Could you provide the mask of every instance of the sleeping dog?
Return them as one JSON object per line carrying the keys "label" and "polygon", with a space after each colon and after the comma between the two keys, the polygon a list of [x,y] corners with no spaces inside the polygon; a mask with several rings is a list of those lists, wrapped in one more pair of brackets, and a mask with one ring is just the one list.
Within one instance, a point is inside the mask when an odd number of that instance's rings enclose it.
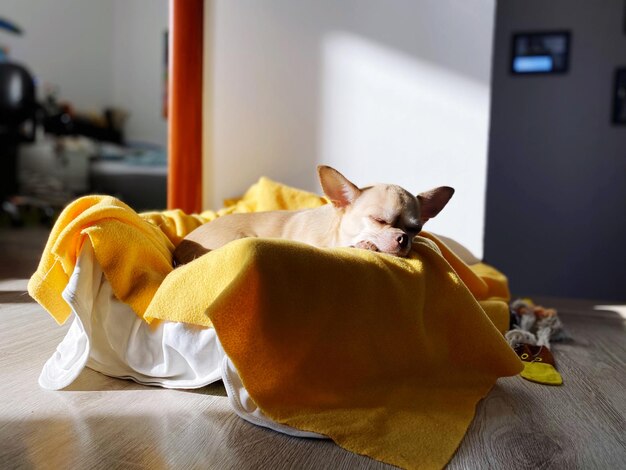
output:
{"label": "sleeping dog", "polygon": [[318,174],[322,189],[331,203],[318,208],[293,211],[273,211],[253,213],[230,214],[203,225],[192,231],[179,245],[173,254],[176,264],[184,264],[233,240],[249,237],[280,238],[302,242],[318,247],[356,247],[404,257],[410,252],[413,239],[421,230],[424,224],[439,213],[452,197],[454,190],[446,185],[415,195],[397,185],[379,184],[363,188],[359,188],[336,170],[328,166],[318,166]]}

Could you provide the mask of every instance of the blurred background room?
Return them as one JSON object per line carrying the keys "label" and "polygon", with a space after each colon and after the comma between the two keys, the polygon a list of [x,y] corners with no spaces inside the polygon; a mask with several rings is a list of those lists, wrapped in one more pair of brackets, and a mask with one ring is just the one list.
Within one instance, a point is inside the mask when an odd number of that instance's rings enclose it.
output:
{"label": "blurred background room", "polygon": [[3,224],[23,225],[29,217],[54,217],[58,210],[77,196],[95,192],[116,195],[138,210],[165,208],[167,123],[166,118],[166,54],[168,19],[168,1],[117,0],[102,2],[98,1],[64,0],[49,2],[33,0],[4,0],[0,8],[0,18],[4,27],[0,27],[0,117]]}

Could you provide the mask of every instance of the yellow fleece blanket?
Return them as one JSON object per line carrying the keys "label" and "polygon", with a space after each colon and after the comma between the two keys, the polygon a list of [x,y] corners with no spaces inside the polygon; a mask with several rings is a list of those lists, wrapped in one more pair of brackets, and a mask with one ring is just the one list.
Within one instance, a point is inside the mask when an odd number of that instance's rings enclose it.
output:
{"label": "yellow fleece blanket", "polygon": [[319,249],[285,240],[247,239],[235,241],[173,271],[171,267],[171,252],[182,237],[196,226],[224,213],[320,206],[325,199],[262,178],[246,195],[218,213],[209,212],[193,217],[176,210],[138,215],[115,198],[100,196],[83,197],[66,208],[52,231],[38,269],[29,282],[29,292],[61,323],[69,316],[69,309],[60,296],[72,271],[83,241],[90,241],[116,296],[147,321],[158,319],[213,326],[251,396],[268,417],[285,424],[326,435],[348,450],[405,468],[441,468],[448,462],[464,435],[474,415],[477,402],[489,391],[498,377],[518,374],[523,366],[501,335],[508,321],[506,277],[488,265],[466,266],[430,234],[419,237],[409,259],[349,248]]}

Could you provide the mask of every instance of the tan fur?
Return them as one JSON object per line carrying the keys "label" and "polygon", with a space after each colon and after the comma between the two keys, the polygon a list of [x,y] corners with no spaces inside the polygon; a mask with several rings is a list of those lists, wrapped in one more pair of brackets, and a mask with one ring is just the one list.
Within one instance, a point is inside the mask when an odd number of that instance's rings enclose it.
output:
{"label": "tan fur", "polygon": [[278,238],[293,240],[319,247],[350,246],[383,252],[404,257],[410,252],[412,240],[427,220],[435,216],[446,204],[454,192],[453,188],[441,187],[415,196],[399,186],[382,184],[360,189],[331,167],[319,165],[318,172],[322,189],[332,203],[318,208],[295,211],[278,211],[227,215],[199,227],[188,235],[175,251],[174,256],[178,264],[187,263],[207,252],[218,248],[233,240],[249,237]]}

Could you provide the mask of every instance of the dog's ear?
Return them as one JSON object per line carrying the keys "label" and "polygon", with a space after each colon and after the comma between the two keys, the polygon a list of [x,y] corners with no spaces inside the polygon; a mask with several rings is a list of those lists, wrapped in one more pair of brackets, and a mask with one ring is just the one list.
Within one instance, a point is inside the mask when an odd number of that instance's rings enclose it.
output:
{"label": "dog's ear", "polygon": [[454,189],[450,187],[444,186],[442,187],[438,187],[419,194],[417,197],[420,203],[420,220],[422,224],[431,218],[435,217],[445,206],[449,201],[454,193]]}
{"label": "dog's ear", "polygon": [[318,173],[321,186],[324,193],[330,200],[335,207],[342,208],[352,204],[357,197],[361,194],[361,190],[335,169],[321,164],[318,168]]}

